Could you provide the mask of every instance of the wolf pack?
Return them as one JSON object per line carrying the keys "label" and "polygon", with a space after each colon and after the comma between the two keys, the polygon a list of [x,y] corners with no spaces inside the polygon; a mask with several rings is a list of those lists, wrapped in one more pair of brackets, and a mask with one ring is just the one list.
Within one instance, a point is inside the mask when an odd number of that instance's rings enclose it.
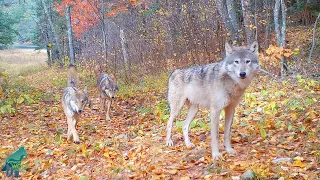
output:
{"label": "wolf pack", "polygon": [[[173,123],[175,119],[179,114],[183,106],[186,105],[188,109],[187,116],[182,127],[184,142],[187,147],[193,147],[195,146],[191,141],[188,134],[191,122],[195,117],[199,109],[210,109],[211,153],[213,159],[218,159],[222,156],[219,150],[219,122],[221,111],[225,110],[224,146],[227,153],[232,154],[236,153],[231,144],[230,133],[236,107],[240,102],[245,91],[259,70],[261,70],[258,61],[258,43],[254,42],[247,46],[233,46],[225,43],[225,58],[215,63],[187,68],[174,70],[169,77],[167,98],[170,111],[170,116],[167,123],[166,142],[166,146],[173,146],[173,141],[171,137]],[[80,143],[80,139],[76,129],[78,123],[82,112],[84,111],[86,106],[91,107],[91,101],[88,95],[87,86],[83,89],[79,89],[79,79],[74,65],[70,65],[68,69],[68,86],[63,90],[62,101],[63,108],[67,121],[67,140],[73,139],[73,143]],[[105,112],[105,119],[110,121],[110,109],[112,103],[115,99],[118,87],[115,77],[105,73],[100,65],[97,65],[94,70],[97,83],[96,85],[100,101],[101,112]]]}

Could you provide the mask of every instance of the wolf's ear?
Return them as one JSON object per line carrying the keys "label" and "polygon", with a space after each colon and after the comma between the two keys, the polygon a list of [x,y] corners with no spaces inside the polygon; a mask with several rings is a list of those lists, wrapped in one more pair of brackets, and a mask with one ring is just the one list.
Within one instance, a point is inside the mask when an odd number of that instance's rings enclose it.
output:
{"label": "wolf's ear", "polygon": [[88,89],[86,85],[83,91],[85,91],[83,92],[87,94],[88,93]]}
{"label": "wolf's ear", "polygon": [[88,97],[88,106],[91,110],[92,108],[92,103],[90,99]]}
{"label": "wolf's ear", "polygon": [[232,46],[230,46],[230,45],[227,41],[225,44],[226,56],[228,56],[232,54],[233,50]]}
{"label": "wolf's ear", "polygon": [[109,76],[111,77],[113,81],[116,81],[116,78],[114,74],[112,72]]}
{"label": "wolf's ear", "polygon": [[254,41],[251,45],[249,49],[252,53],[258,54],[258,45],[257,41]]}

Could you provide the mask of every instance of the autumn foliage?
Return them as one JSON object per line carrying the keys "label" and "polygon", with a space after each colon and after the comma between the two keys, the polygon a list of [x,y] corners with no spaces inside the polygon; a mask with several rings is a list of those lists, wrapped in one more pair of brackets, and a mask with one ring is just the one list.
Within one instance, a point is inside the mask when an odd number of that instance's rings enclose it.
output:
{"label": "autumn foliage", "polygon": [[[62,0],[61,4],[57,3],[54,4],[57,12],[62,16],[65,16],[66,6],[68,5],[72,7],[71,15],[71,19],[73,30],[75,37],[79,37],[91,27],[99,24],[102,18],[100,18],[102,14],[101,9],[102,3],[98,0]],[[130,0],[119,0],[115,2],[105,2],[104,4],[105,12],[104,16],[109,17],[113,17],[120,13],[124,12],[130,7],[136,7],[144,4],[144,1]]]}

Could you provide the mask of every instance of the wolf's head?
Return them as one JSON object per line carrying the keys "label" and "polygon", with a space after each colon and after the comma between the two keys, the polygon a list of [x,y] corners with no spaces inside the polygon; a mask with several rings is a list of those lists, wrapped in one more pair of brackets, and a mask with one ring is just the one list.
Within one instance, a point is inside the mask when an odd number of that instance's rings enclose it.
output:
{"label": "wolf's head", "polygon": [[95,66],[94,71],[97,78],[101,75],[100,74],[104,72],[102,66],[98,64],[98,65]]}
{"label": "wolf's head", "polygon": [[234,47],[229,45],[227,42],[225,46],[226,52],[226,56],[225,60],[226,64],[226,69],[231,77],[241,79],[252,79],[256,72],[258,72],[259,68],[258,59],[258,46],[257,42],[253,42],[251,45],[247,46]]}
{"label": "wolf's head", "polygon": [[75,93],[75,98],[74,100],[70,102],[73,109],[76,113],[80,114],[88,103],[89,106],[91,106],[91,102],[89,98],[88,99],[87,87],[85,87],[84,90],[79,90],[77,89]]}
{"label": "wolf's head", "polygon": [[118,86],[117,83],[112,80],[106,80],[106,82],[105,80],[101,86],[103,87],[101,88],[104,93],[109,97],[113,99],[115,98],[115,95],[118,90]]}

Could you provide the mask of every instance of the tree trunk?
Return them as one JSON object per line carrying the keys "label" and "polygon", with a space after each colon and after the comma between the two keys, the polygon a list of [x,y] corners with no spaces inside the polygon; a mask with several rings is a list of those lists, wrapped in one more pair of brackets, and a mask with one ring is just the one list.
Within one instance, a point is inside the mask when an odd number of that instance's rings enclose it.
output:
{"label": "tree trunk", "polygon": [[264,3],[264,7],[266,11],[265,16],[266,14],[265,21],[266,19],[265,30],[265,48],[268,48],[269,46],[269,39],[270,23],[269,9],[270,10],[269,0],[265,0],[263,1]]}
{"label": "tree trunk", "polygon": [[51,19],[51,17],[48,11],[48,10],[45,0],[41,0],[42,4],[44,8],[45,14],[48,20],[52,33],[54,37],[55,42],[57,47],[58,53],[58,61],[61,66],[62,64],[62,63],[60,59],[61,59],[62,53],[61,47],[59,41],[59,39],[55,31],[53,23]]}
{"label": "tree trunk", "polygon": [[312,45],[309,55],[308,60],[308,64],[312,63],[311,62],[311,59],[312,55],[315,45],[315,40],[316,28],[318,21],[320,17],[320,12],[319,15],[318,15],[314,24],[313,33],[312,41]]}
{"label": "tree trunk", "polygon": [[253,14],[253,13],[251,9],[251,0],[241,0],[243,14],[243,18],[244,22],[245,30],[247,44],[252,44],[255,40],[255,34],[254,32],[255,28],[254,26],[255,24],[253,16],[252,18]]}
{"label": "tree trunk", "polygon": [[66,15],[68,31],[66,32],[68,32],[69,48],[70,60],[70,64],[75,65],[75,56],[73,43],[73,39],[71,19],[70,7],[68,4],[66,7]]}
{"label": "tree trunk", "polygon": [[[286,35],[285,37],[286,25],[286,8],[284,0],[276,0],[275,4],[274,13],[274,17],[275,29],[278,45],[278,47],[281,47],[285,48],[285,43]],[[285,69],[287,72],[288,68],[286,62],[286,60],[284,56],[281,56],[281,77],[283,78],[285,75]],[[281,26],[280,28],[279,12],[281,8]]]}
{"label": "tree trunk", "polygon": [[103,38],[104,47],[105,59],[106,62],[104,63],[108,64],[108,50],[107,39],[107,35],[105,23],[105,13],[104,0],[102,0],[101,7],[101,19],[102,23],[101,21],[102,26]]}
{"label": "tree trunk", "polygon": [[233,0],[226,0],[226,5],[228,14],[235,34],[234,33],[235,39],[239,42],[237,43],[241,43],[241,41],[239,33],[239,21],[238,21],[239,19],[237,15],[235,3],[234,5]]}
{"label": "tree trunk", "polygon": [[230,37],[232,41],[236,41],[238,39],[234,36],[236,36],[236,33],[231,23],[231,21],[228,14],[227,8],[224,2],[221,1],[223,0],[215,0],[216,5],[219,13],[222,18],[222,20],[224,24],[229,37]]}
{"label": "tree trunk", "polygon": [[127,43],[125,38],[124,31],[123,29],[120,29],[120,33],[121,43],[122,51],[124,63],[124,69],[125,77],[127,77],[127,72],[129,69],[128,53],[127,52]]}

